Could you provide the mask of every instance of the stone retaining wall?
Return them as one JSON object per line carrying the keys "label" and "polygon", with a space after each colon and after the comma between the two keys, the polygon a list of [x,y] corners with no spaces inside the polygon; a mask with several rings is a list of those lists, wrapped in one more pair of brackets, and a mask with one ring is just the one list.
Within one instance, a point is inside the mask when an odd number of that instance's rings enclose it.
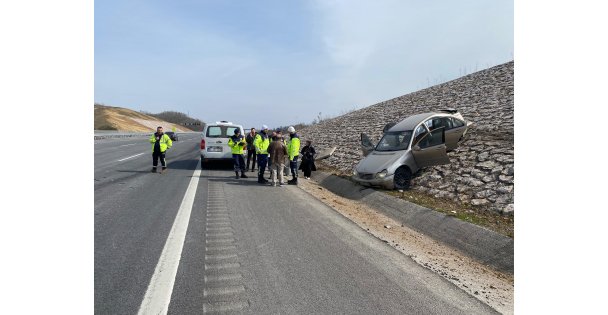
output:
{"label": "stone retaining wall", "polygon": [[433,195],[503,213],[512,213],[514,196],[514,61],[484,70],[435,86],[376,104],[320,123],[298,131],[303,140],[312,139],[316,148],[320,149],[337,145],[338,148],[332,157],[323,161],[329,165],[349,173],[363,157],[360,147],[360,133],[367,133],[375,143],[381,136],[384,125],[389,122],[397,122],[411,115],[447,107],[457,108],[466,120],[474,122],[474,126],[469,130],[467,138],[459,148],[449,153],[451,164],[427,168],[416,174],[412,182],[412,189]]}

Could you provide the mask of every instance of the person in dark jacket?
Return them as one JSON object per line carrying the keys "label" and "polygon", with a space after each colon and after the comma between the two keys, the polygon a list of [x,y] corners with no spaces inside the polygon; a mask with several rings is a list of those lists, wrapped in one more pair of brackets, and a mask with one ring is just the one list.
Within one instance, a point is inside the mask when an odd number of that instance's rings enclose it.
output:
{"label": "person in dark jacket", "polygon": [[[267,179],[271,180],[272,178],[272,160],[270,159],[268,159],[268,164],[269,178]],[[281,130],[277,129],[272,131],[270,138],[272,141],[274,138],[274,137],[279,135],[280,131]]]}
{"label": "person in dark jacket", "polygon": [[300,167],[304,173],[305,179],[310,179],[311,171],[316,171],[316,167],[314,163],[314,157],[316,153],[315,149],[312,146],[312,140],[306,140],[306,145],[302,148],[301,153],[302,159]]}
{"label": "person in dark jacket", "polygon": [[[272,161],[271,176],[271,185],[276,187],[278,185],[282,187],[284,184],[284,180],[283,171],[285,166],[284,161],[287,154],[287,150],[285,145],[279,136],[276,135],[272,137],[273,141],[270,143],[268,151],[270,156],[270,161]],[[278,183],[277,181],[277,174],[278,176]]]}
{"label": "person in dark jacket", "polygon": [[249,134],[248,133],[246,137],[247,149],[247,161],[246,168],[248,171],[251,159],[253,159],[253,163],[251,165],[251,172],[253,172],[255,168],[256,160],[256,153],[254,143],[255,138],[257,133],[256,132],[255,128],[251,128],[251,130]]}

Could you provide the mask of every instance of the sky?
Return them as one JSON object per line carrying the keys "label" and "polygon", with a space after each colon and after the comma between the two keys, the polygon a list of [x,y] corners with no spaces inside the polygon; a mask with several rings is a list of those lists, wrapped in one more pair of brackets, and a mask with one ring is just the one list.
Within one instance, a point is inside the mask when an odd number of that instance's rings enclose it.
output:
{"label": "sky", "polygon": [[182,112],[206,122],[226,120],[257,128],[264,124],[272,127],[311,122],[318,116],[331,117],[409,93],[514,59],[514,1],[488,1],[484,0],[438,1],[378,0],[374,1],[343,0],[291,1],[269,0],[247,1],[215,0],[177,0],[171,1],[105,0],[94,2],[94,98],[96,103],[155,113],[169,110]]}

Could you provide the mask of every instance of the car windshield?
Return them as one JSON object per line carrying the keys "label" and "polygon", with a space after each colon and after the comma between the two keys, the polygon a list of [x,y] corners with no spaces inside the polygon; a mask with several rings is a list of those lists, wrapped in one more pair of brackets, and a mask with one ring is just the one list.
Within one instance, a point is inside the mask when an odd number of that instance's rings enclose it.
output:
{"label": "car windshield", "polygon": [[407,131],[388,132],[384,134],[384,135],[374,150],[378,151],[395,151],[404,150],[408,147],[412,134],[412,130]]}

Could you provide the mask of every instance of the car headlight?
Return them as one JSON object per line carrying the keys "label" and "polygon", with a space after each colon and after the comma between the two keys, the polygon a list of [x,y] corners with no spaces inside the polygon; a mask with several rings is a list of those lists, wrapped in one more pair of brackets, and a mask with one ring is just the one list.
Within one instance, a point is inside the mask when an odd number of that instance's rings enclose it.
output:
{"label": "car headlight", "polygon": [[353,173],[354,176],[358,176],[358,173],[356,169],[355,170],[354,168]]}
{"label": "car headlight", "polygon": [[381,179],[385,177],[386,177],[387,173],[388,174],[387,170],[384,170],[376,174],[376,177]]}

